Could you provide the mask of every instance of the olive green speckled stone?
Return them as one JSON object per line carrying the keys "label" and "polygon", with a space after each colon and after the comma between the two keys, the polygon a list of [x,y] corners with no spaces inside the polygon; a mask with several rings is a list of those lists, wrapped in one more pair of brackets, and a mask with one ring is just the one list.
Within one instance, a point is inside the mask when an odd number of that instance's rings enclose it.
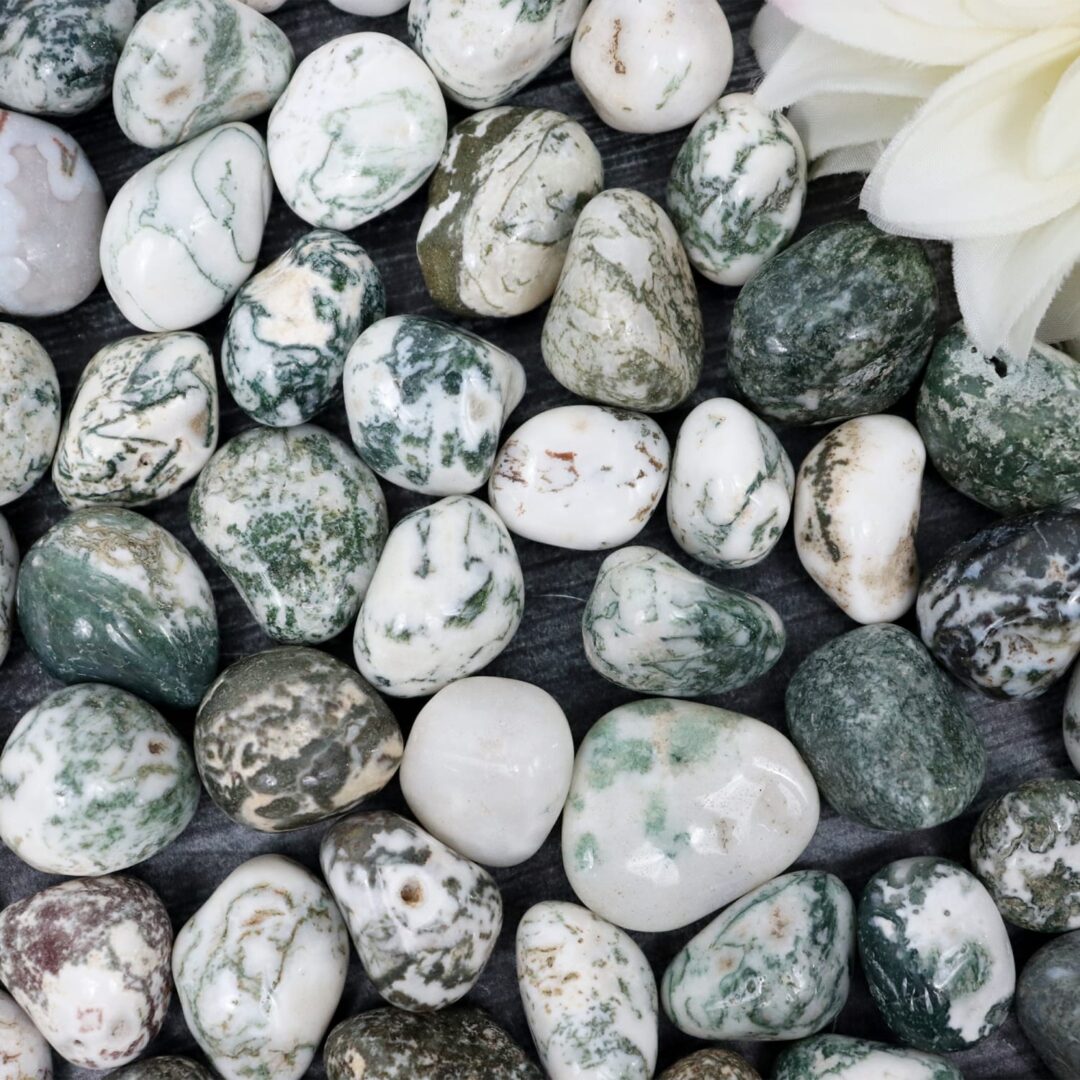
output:
{"label": "olive green speckled stone", "polygon": [[749,1063],[734,1053],[716,1048],[709,1048],[697,1052],[671,1066],[659,1075],[658,1080],[761,1080],[760,1075]]}
{"label": "olive green speckled stone", "polygon": [[1034,954],[1023,970],[1017,989],[1017,1012],[1020,1025],[1039,1055],[1058,1080],[1075,1080],[1080,1074],[1080,930],[1053,939]]}
{"label": "olive green speckled stone", "polygon": [[776,1080],[890,1080],[964,1080],[961,1072],[941,1057],[909,1049],[835,1034],[823,1034],[802,1041],[785,1050],[777,1060],[772,1077]]}
{"label": "olive green speckled stone", "polygon": [[143,1060],[112,1074],[112,1080],[214,1080],[213,1074],[204,1067],[186,1058],[166,1056]]}

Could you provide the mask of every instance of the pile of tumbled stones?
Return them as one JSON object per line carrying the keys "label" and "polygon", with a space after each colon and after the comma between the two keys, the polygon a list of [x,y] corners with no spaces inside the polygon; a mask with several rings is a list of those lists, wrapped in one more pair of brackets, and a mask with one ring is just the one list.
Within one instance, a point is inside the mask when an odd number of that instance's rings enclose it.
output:
{"label": "pile of tumbled stones", "polygon": [[[5,907],[0,926],[0,1076],[49,1078],[51,1050],[78,1066],[143,1080],[213,1076],[186,1058],[138,1059],[160,1030],[174,985],[192,1035],[221,1077],[295,1080],[321,1052],[330,1079],[538,1077],[532,1059],[479,1010],[454,1006],[478,981],[502,927],[502,897],[488,867],[513,867],[534,857],[561,815],[564,870],[580,904],[539,899],[515,928],[519,992],[541,1063],[553,1078],[649,1078],[657,1064],[659,1006],[681,1031],[703,1040],[786,1040],[774,1078],[958,1080],[946,1056],[994,1033],[1011,1009],[1056,1077],[1080,1077],[1080,780],[1037,779],[991,801],[971,836],[970,868],[929,855],[888,863],[858,899],[827,869],[790,870],[816,832],[820,793],[837,812],[878,830],[923,830],[960,816],[981,790],[987,752],[953,680],[1001,699],[1035,698],[1067,674],[1080,642],[1080,365],[1041,343],[1026,357],[984,357],[958,325],[935,343],[937,284],[922,247],[851,218],[814,230],[789,248],[806,198],[807,161],[794,126],[741,93],[722,96],[732,68],[732,37],[716,0],[412,0],[408,44],[367,29],[328,41],[297,65],[288,37],[266,16],[281,0],[162,0],[137,18],[136,0],[0,0],[0,190],[0,312],[22,319],[74,310],[100,281],[137,331],[90,357],[64,419],[51,357],[21,324],[0,323],[0,504],[15,503],[48,474],[70,512],[18,558],[10,526],[0,517],[0,655],[17,625],[43,669],[65,684],[22,716],[0,756],[0,838],[27,865],[70,879]],[[585,656],[603,678],[643,696],[600,717],[576,750],[561,706],[537,685],[479,674],[514,638],[526,606],[515,535],[565,550],[608,551],[581,619]],[[192,821],[202,786],[230,819],[271,834],[337,819],[320,842],[321,877],[275,853],[238,865],[175,936],[159,896],[126,870],[166,848]],[[720,583],[722,572],[764,561],[790,521],[804,570],[857,626],[808,656],[786,688],[787,731],[699,701],[765,677],[786,647],[783,620],[765,601]],[[601,157],[581,124],[557,111],[503,105],[569,47],[575,79],[604,123],[627,133],[691,129],[673,165],[665,209],[637,190],[605,189]],[[427,185],[428,205],[416,244],[425,285],[448,319],[387,314],[380,269],[348,234]],[[188,549],[138,510],[191,484],[190,527],[277,647],[218,670],[219,630],[212,591]],[[501,429],[527,391],[521,362],[452,322],[454,317],[512,318],[549,302],[540,345],[549,373],[582,402],[538,413],[505,438]],[[685,403],[702,375],[704,326],[693,271],[739,292],[727,352],[737,395],[697,403],[671,446],[652,415]],[[920,581],[914,543],[926,455],[945,480],[1004,519],[955,545]],[[80,145],[47,119],[85,112],[110,94],[123,134],[160,154],[129,178],[109,205]],[[848,997],[855,951],[894,1046],[830,1032]],[[313,229],[253,275],[274,190]],[[715,1046],[672,1066],[668,1080],[751,1080],[756,1070]],[[352,948],[387,1007],[345,1019],[323,1039],[340,1002]],[[629,932],[673,931],[710,916],[658,980]],[[832,426],[796,470],[769,423]],[[684,561],[633,543],[666,494],[667,519]],[[1054,935],[1017,979],[1005,922]],[[256,425],[218,446],[218,361],[227,392]],[[391,527],[380,481],[432,498]],[[413,818],[360,807],[396,775]],[[1080,675],[1066,699],[1065,745],[1080,769]],[[352,446],[310,421],[343,396]],[[384,698],[427,698],[406,740]],[[356,670],[315,647],[353,627]],[[192,328],[230,308],[220,357]],[[193,751],[158,710],[197,709]],[[404,0],[331,0],[355,15],[388,15]],[[887,412],[921,378],[916,425]],[[915,605],[921,640],[893,623]],[[448,132],[446,96],[470,112]],[[270,109],[266,140],[246,121]]]}

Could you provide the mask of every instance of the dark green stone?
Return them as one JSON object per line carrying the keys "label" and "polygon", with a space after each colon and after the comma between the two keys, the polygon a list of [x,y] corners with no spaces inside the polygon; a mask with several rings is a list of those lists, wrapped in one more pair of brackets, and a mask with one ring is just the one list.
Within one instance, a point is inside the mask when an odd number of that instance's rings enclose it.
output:
{"label": "dark green stone", "polygon": [[1040,1057],[1059,1080],[1076,1080],[1080,1075],[1080,930],[1054,939],[1035,953],[1022,971],[1017,990],[1017,1012],[1021,1027]]}
{"label": "dark green stone", "polygon": [[717,1048],[708,1048],[683,1059],[670,1067],[660,1074],[659,1080],[760,1080],[760,1074],[746,1061],[734,1053]]}
{"label": "dark green stone", "polygon": [[798,1042],[787,1049],[779,1056],[772,1075],[774,1080],[870,1080],[874,1078],[897,1077],[906,1080],[963,1080],[961,1072],[942,1058],[910,1049],[834,1034],[823,1034]]}
{"label": "dark green stone", "polygon": [[214,1080],[212,1073],[202,1066],[188,1059],[179,1057],[159,1057],[138,1062],[112,1074],[112,1080]]}

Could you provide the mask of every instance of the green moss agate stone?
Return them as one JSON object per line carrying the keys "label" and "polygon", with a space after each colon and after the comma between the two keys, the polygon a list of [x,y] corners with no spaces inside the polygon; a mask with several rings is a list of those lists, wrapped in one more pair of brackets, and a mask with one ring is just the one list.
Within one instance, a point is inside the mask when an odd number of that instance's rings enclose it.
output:
{"label": "green moss agate stone", "polygon": [[787,637],[780,617],[766,602],[739,590],[717,586],[690,572],[656,549],[626,546],[605,558],[583,613],[582,628],[586,657],[595,670],[615,684],[641,693],[687,697],[724,693],[756,680],[773,667],[783,651]]}
{"label": "green moss agate stone", "polygon": [[0,666],[4,662],[10,647],[14,624],[16,587],[19,561],[18,547],[12,531],[6,519],[0,514]]}
{"label": "green moss agate stone", "polygon": [[894,830],[925,829],[950,820],[961,814],[977,794],[985,773],[986,753],[977,729],[952,685],[914,634],[890,623],[858,628],[827,643],[807,657],[795,672],[785,693],[788,730],[814,775],[822,794],[837,811],[873,827]]}
{"label": "green moss agate stone", "polygon": [[709,1048],[697,1052],[671,1066],[659,1075],[659,1080],[761,1080],[760,1075],[748,1062],[732,1052],[716,1048]]}
{"label": "green moss agate stone", "polygon": [[848,997],[855,942],[854,902],[842,881],[830,874],[811,869],[786,875],[757,888],[720,914],[692,939],[669,964],[661,983],[661,1000],[670,1019],[683,1031],[699,1038],[723,1040],[787,1040],[814,1034],[829,1025],[841,1011]]}
{"label": "green moss agate stone", "polygon": [[859,951],[871,994],[886,1024],[903,1041],[922,1050],[946,1052],[968,1048],[994,1032],[1007,1018],[1015,985],[1015,967],[1008,935],[992,897],[974,876],[953,862],[935,857],[917,857],[892,862],[869,880],[860,902],[857,916]]}
{"label": "green moss agate stone", "polygon": [[777,1060],[772,1076],[774,1080],[880,1080],[884,1077],[894,1077],[898,1080],[964,1080],[961,1072],[941,1057],[906,1048],[834,1034],[823,1034],[802,1041],[785,1050]]}
{"label": "green moss agate stone", "polygon": [[113,1074],[114,1080],[214,1080],[213,1075],[204,1067],[186,1058],[166,1056],[139,1061]]}
{"label": "green moss agate stone", "polygon": [[1076,772],[1080,773],[1080,668],[1074,667],[1067,692],[1063,715],[1063,736],[1066,752]]}
{"label": "green moss agate stone", "polygon": [[196,706],[216,672],[219,640],[216,612],[210,586],[187,549],[164,529],[131,510],[105,508],[77,510],[54,526],[30,548],[24,560],[17,587],[17,613],[28,646],[52,675],[66,682],[90,680],[113,683],[154,702],[180,708]]}
{"label": "green moss agate stone", "polygon": [[1017,989],[1017,1013],[1021,1027],[1041,1058],[1058,1080],[1073,1080],[1080,1075],[1080,930],[1054,939],[1037,951],[1024,968]]}
{"label": "green moss agate stone", "polygon": [[733,316],[728,355],[730,372],[741,393],[764,415],[790,423],[823,423],[887,410],[906,392],[922,368],[932,344],[937,314],[937,288],[933,271],[921,247],[913,241],[884,234],[864,221],[852,219],[822,226],[768,262],[740,293]]}

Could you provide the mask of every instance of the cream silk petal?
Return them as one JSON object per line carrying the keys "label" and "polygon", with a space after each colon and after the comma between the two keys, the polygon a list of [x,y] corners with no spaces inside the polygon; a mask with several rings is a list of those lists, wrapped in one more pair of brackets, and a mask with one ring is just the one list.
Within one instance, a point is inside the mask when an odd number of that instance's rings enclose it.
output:
{"label": "cream silk petal", "polygon": [[791,107],[788,116],[801,137],[809,158],[816,159],[827,152],[842,147],[874,142],[883,142],[893,137],[922,103],[918,98],[887,97],[846,94],[825,94],[804,99]]}
{"label": "cream silk petal", "polygon": [[1014,27],[1030,30],[1058,24],[1080,25],[1080,6],[1073,0],[965,0],[965,5],[974,19],[985,24],[1006,27]]}
{"label": "cream silk petal", "polygon": [[[1001,20],[993,20],[979,19],[972,14],[970,0],[882,0],[882,6],[899,15],[934,26],[965,30],[984,23],[992,27],[998,26]],[[1012,25],[1006,21],[1005,26]]]}
{"label": "cream silk petal", "polygon": [[760,9],[751,26],[749,42],[762,71],[768,72],[800,32],[799,26],[787,18],[773,5],[767,3]]}
{"label": "cream silk petal", "polygon": [[850,173],[867,173],[871,171],[883,151],[885,144],[880,142],[839,148],[827,152],[816,161],[809,170],[809,179],[815,180],[834,175]]}
{"label": "cream silk petal", "polygon": [[1080,339],[1080,266],[1076,266],[1073,270],[1053,301],[1040,326],[1038,337],[1042,340],[1054,343]]}
{"label": "cream silk petal", "polygon": [[1036,177],[1046,178],[1063,173],[1080,171],[1080,67],[1080,59],[1077,59],[1059,80],[1049,101],[1035,116],[1031,136],[1028,167]]}

